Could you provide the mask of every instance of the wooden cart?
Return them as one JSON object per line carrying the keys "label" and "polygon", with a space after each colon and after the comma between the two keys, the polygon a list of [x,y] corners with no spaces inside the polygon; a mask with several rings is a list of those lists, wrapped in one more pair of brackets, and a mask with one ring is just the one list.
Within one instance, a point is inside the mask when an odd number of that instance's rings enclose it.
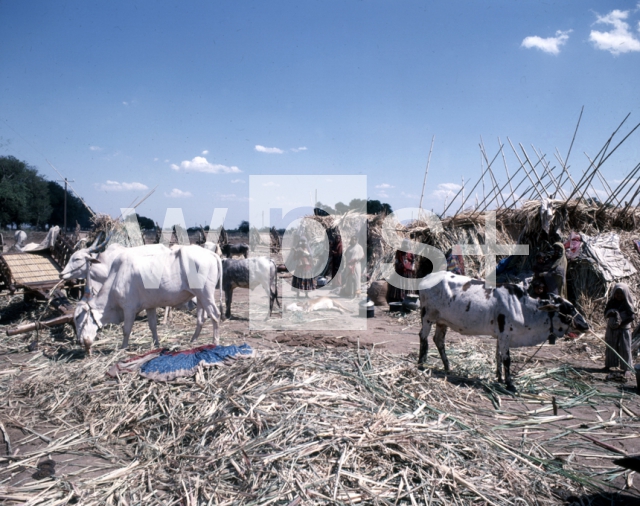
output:
{"label": "wooden cart", "polygon": [[12,293],[19,289],[24,290],[25,294],[42,300],[47,298],[49,292],[60,280],[59,275],[73,252],[73,243],[60,233],[56,239],[54,246],[48,250],[29,253],[20,252],[0,254],[0,292],[6,290]]}
{"label": "wooden cart", "polygon": [[[14,293],[19,289],[23,290],[25,299],[33,299],[46,300],[49,296],[51,291],[60,281],[60,273],[68,261],[73,251],[73,245],[69,239],[59,234],[56,239],[54,246],[48,250],[28,253],[17,252],[13,253],[0,254],[0,292],[4,290]],[[48,320],[29,323],[13,328],[7,329],[6,333],[10,336],[66,323],[73,323],[73,305],[69,302],[64,293],[57,289],[52,294],[57,303],[51,305],[56,308],[58,315]],[[66,286],[73,289],[73,283],[67,281]]]}

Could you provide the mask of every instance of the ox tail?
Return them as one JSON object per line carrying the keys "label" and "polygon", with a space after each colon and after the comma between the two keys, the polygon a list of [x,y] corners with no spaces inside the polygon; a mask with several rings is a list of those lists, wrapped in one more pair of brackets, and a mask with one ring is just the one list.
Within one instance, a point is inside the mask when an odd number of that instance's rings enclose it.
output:
{"label": "ox tail", "polygon": [[274,261],[272,260],[271,259],[271,263],[274,269],[275,277],[274,276],[275,292],[275,301],[277,304],[280,309],[282,307],[278,299],[278,284],[277,267]]}
{"label": "ox tail", "polygon": [[[220,320],[221,322],[225,320],[225,313],[223,307],[223,274],[222,261],[220,256],[216,255],[220,275],[219,279],[220,297],[220,315],[221,313]],[[215,294],[214,297],[215,300]]]}

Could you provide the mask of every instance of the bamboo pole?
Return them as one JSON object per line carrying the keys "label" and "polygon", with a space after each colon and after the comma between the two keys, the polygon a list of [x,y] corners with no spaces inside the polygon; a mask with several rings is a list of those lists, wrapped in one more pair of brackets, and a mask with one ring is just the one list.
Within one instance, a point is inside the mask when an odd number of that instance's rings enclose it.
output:
{"label": "bamboo pole", "polygon": [[[430,150],[429,152],[427,164],[423,181],[422,191],[420,199],[419,208],[419,213],[423,212],[422,211],[422,205],[425,187],[431,159],[432,152],[435,139],[435,135],[433,135]],[[418,216],[418,219],[420,219],[420,216]]]}
{"label": "bamboo pole", "polygon": [[[481,153],[483,156],[487,164],[489,163],[484,144],[482,137],[481,136],[481,141],[480,145]],[[489,173],[492,180],[493,186],[493,190],[494,192],[498,186],[499,188],[499,186],[491,168],[489,166]],[[502,199],[503,203],[503,207],[506,207],[506,203],[501,193],[500,196]],[[500,205],[498,201],[498,206]]]}
{"label": "bamboo pole", "polygon": [[[612,190],[610,186],[606,180],[602,175],[599,170],[597,174],[605,191],[607,194],[607,199],[611,198],[612,192]],[[593,162],[587,154],[588,153],[584,152],[585,155],[591,164],[593,164]],[[619,201],[618,204],[619,206]]]}
{"label": "bamboo pole", "polygon": [[563,200],[566,196],[560,185],[559,181],[555,178],[552,171],[555,167],[550,168],[550,164],[546,159],[546,155],[543,155],[540,151],[540,154],[532,144],[531,146],[539,160],[540,160],[546,173],[553,182],[556,187],[556,191],[554,192],[553,197],[555,198],[558,193],[562,194]]}
{"label": "bamboo pole", "polygon": [[574,143],[584,110],[584,105],[583,105],[578,119],[570,145],[568,151],[565,161],[565,165],[568,164],[569,157]]}
{"label": "bamboo pole", "polygon": [[[603,158],[610,143],[615,135],[626,121],[630,113],[623,119],[623,120],[610,136],[603,146],[594,158],[595,161],[599,157]],[[584,184],[585,174],[578,182],[575,189],[570,195],[565,204],[569,202],[572,198],[582,186]],[[596,162],[595,166],[601,165],[601,162]]]}
{"label": "bamboo pole", "polygon": [[[470,194],[473,193],[473,192],[480,183],[481,180],[479,179],[473,187],[470,192]],[[497,152],[492,161],[489,165],[489,167],[491,166],[497,157],[499,153],[498,154]],[[456,200],[455,199],[461,191],[462,189],[456,195],[452,201],[452,202]],[[464,206],[465,201],[462,205],[461,208]],[[446,212],[446,208],[445,211],[443,212]],[[476,197],[477,199],[477,194]]]}
{"label": "bamboo pole", "polygon": [[[509,137],[507,137],[507,139],[514,153],[518,159],[518,160],[524,167],[524,163],[519,156],[514,147]],[[530,181],[533,187],[534,186],[535,188],[535,184],[534,182],[531,178],[528,172],[525,167],[525,172]],[[536,187],[536,192],[537,192],[541,200],[544,199],[544,198],[537,188]]]}
{"label": "bamboo pole", "polygon": [[[566,174],[567,178],[571,183],[574,189],[576,185],[570,173],[566,164],[562,159],[557,147],[556,146],[556,151],[554,155],[560,164],[562,168],[564,173]],[[562,177],[560,183],[562,184]]]}
{"label": "bamboo pole", "polygon": [[502,157],[505,169],[509,183],[510,191],[510,195],[513,199],[513,202],[515,206],[515,199],[513,187],[510,181],[510,177],[507,163],[505,155],[504,156],[503,146],[501,142],[500,137],[498,137],[499,144],[500,146],[500,150]]}
{"label": "bamboo pole", "polygon": [[[618,196],[624,188],[628,185],[631,180],[637,173],[640,169],[640,163],[635,168],[631,170],[627,176],[623,180],[616,188],[612,194],[612,198],[616,198],[619,202],[619,204],[625,200],[623,199],[617,199]],[[604,203],[605,205],[609,204],[611,199]]]}
{"label": "bamboo pole", "polygon": [[[532,169],[532,171],[536,177],[536,178],[540,184],[544,187],[544,184],[541,179],[538,175],[530,160],[526,151],[521,143],[519,143],[519,146],[523,153],[527,162]],[[545,193],[547,193],[547,197],[551,199],[551,194],[549,194],[545,189]]]}

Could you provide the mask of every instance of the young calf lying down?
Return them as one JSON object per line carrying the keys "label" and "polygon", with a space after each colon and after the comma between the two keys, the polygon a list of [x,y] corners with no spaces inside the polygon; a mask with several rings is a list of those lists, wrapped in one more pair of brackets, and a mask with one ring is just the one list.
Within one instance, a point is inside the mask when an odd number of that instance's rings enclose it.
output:
{"label": "young calf lying down", "polygon": [[313,298],[299,304],[297,303],[290,304],[286,309],[292,312],[298,311],[305,312],[309,312],[321,310],[334,310],[342,313],[347,310],[335,300],[325,296],[321,297]]}

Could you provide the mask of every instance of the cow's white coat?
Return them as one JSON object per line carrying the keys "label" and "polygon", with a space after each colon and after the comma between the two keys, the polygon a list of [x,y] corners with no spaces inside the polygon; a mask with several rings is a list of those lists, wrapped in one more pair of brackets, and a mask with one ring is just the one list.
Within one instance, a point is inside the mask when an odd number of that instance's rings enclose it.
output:
{"label": "cow's white coat", "polygon": [[[211,318],[213,324],[214,342],[218,345],[220,313],[215,300],[215,288],[221,281],[222,272],[220,258],[216,255],[198,246],[186,246],[170,249],[162,245],[151,245],[132,248],[125,248],[113,261],[107,278],[97,295],[88,301],[84,300],[77,305],[74,315],[79,340],[89,352],[99,328],[106,324],[124,322],[123,332],[124,336],[122,347],[127,348],[129,336],[136,316],[141,310],[147,310],[149,326],[153,334],[154,344],[158,347],[156,308],[181,305],[196,297],[198,306],[197,326],[191,341],[196,340],[204,324],[205,314]],[[153,271],[160,273],[159,286],[151,289],[145,288],[143,277]],[[191,270],[195,268],[201,282],[198,287],[190,287],[189,278],[197,275]],[[157,265],[162,265],[162,269],[157,269]]]}
{"label": "cow's white coat", "polygon": [[449,364],[445,351],[445,337],[448,327],[463,335],[483,335],[496,337],[498,341],[496,354],[498,379],[501,380],[501,365],[505,366],[505,379],[508,386],[512,387],[509,352],[509,348],[539,345],[551,335],[562,337],[573,325],[579,330],[587,330],[588,324],[569,302],[558,297],[549,305],[531,297],[519,286],[511,285],[485,289],[484,281],[456,275],[449,272],[438,272],[428,276],[419,284],[422,324],[420,335],[420,347],[419,364],[425,363],[428,349],[428,336],[432,325],[436,324],[436,331],[433,339],[440,353],[445,369],[449,371]]}

